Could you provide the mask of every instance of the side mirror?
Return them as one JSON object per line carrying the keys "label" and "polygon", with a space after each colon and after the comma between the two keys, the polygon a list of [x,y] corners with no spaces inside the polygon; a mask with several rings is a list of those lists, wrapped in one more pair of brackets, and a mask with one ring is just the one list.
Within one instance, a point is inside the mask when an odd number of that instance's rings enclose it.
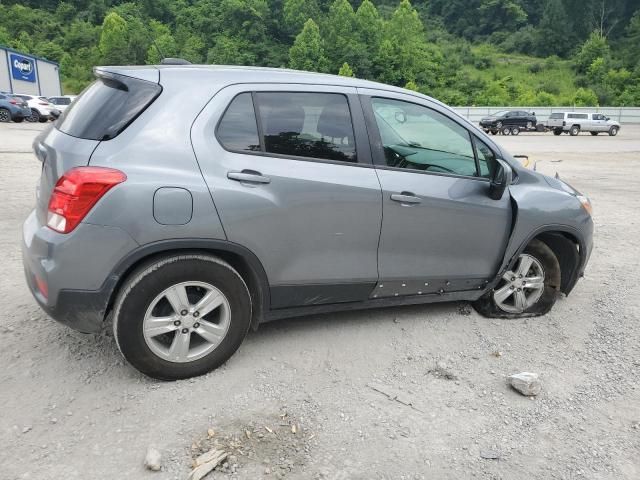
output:
{"label": "side mirror", "polygon": [[513,176],[513,172],[509,164],[500,159],[497,159],[497,166],[492,179],[491,178],[489,189],[489,197],[494,200],[498,200],[501,199],[506,189],[512,182]]}

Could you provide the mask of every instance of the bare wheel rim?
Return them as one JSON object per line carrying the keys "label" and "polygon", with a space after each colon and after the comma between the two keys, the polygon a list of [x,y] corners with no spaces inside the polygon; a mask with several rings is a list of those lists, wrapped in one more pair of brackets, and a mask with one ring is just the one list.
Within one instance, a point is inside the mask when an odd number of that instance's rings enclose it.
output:
{"label": "bare wheel rim", "polygon": [[499,309],[508,313],[521,313],[535,304],[540,298],[544,291],[544,282],[545,276],[543,267],[539,260],[528,254],[521,254],[518,259],[514,270],[506,272],[503,276],[498,286],[493,293],[494,300]]}
{"label": "bare wheel rim", "polygon": [[231,314],[230,302],[221,291],[212,285],[204,282],[191,281],[176,284],[162,291],[151,303],[146,311],[143,323],[143,333],[146,344],[158,357],[171,362],[180,363],[191,362],[201,358],[214,351],[224,339],[229,329]]}

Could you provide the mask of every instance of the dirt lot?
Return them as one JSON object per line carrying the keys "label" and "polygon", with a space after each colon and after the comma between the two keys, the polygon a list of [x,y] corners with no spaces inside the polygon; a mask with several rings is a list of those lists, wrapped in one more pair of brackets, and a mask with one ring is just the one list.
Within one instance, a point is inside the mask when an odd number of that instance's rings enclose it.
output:
{"label": "dirt lot", "polygon": [[[193,457],[218,442],[232,453],[227,469],[213,473],[212,478],[256,479],[261,478],[322,479],[640,479],[640,254],[640,127],[623,129],[618,137],[581,135],[576,137],[533,134],[499,138],[514,154],[529,154],[542,172],[558,174],[591,197],[595,208],[596,246],[585,279],[545,317],[515,321],[483,319],[465,304],[446,304],[316,316],[267,324],[249,336],[236,355],[222,368],[204,377],[167,384],[147,379],[122,362],[109,330],[94,336],[77,334],[47,318],[31,298],[23,279],[19,248],[20,226],[34,203],[34,189],[40,166],[29,151],[32,139],[43,126],[28,124],[0,124],[0,247],[4,262],[0,279],[0,479],[186,479]],[[522,370],[541,374],[543,392],[532,401],[506,386],[505,377]],[[148,445],[154,445],[163,453],[162,472],[145,471],[143,461]],[[400,396],[394,401],[372,387]]]}

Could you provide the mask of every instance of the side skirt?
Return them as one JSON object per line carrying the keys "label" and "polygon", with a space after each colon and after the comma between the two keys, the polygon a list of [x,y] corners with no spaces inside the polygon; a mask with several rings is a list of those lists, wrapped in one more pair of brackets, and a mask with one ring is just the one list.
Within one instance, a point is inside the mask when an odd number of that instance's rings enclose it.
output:
{"label": "side skirt", "polygon": [[314,305],[299,307],[277,309],[268,311],[261,320],[262,324],[273,320],[317,314],[344,311],[351,311],[407,305],[425,304],[432,303],[458,301],[475,301],[485,293],[486,288],[455,292],[449,292],[433,294],[412,295],[397,297],[379,298],[341,303],[337,303],[321,305]]}

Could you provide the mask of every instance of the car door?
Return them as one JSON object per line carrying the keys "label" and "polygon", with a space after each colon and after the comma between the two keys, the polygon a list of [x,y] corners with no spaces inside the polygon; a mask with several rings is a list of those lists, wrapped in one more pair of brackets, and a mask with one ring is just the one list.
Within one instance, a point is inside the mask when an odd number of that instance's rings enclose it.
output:
{"label": "car door", "polygon": [[489,179],[497,166],[495,150],[479,138],[479,132],[470,132],[464,122],[446,109],[425,99],[395,93],[360,89],[372,143],[372,151],[383,194],[383,218],[378,258],[379,283],[373,295],[379,297],[439,293],[477,289],[494,276],[500,264],[508,240],[512,218],[511,205],[508,193],[499,200],[491,200],[488,195]]}
{"label": "car door", "polygon": [[362,110],[354,88],[330,87],[317,85],[245,84],[226,87],[217,94],[198,117],[192,130],[193,146],[229,241],[244,246],[256,255],[264,267],[270,286],[272,308],[342,302],[367,299],[377,281],[377,252],[382,210],[381,188],[372,164]]}
{"label": "car door", "polygon": [[592,130],[598,132],[602,132],[607,130],[606,120],[604,115],[602,114],[593,114],[592,117]]}

